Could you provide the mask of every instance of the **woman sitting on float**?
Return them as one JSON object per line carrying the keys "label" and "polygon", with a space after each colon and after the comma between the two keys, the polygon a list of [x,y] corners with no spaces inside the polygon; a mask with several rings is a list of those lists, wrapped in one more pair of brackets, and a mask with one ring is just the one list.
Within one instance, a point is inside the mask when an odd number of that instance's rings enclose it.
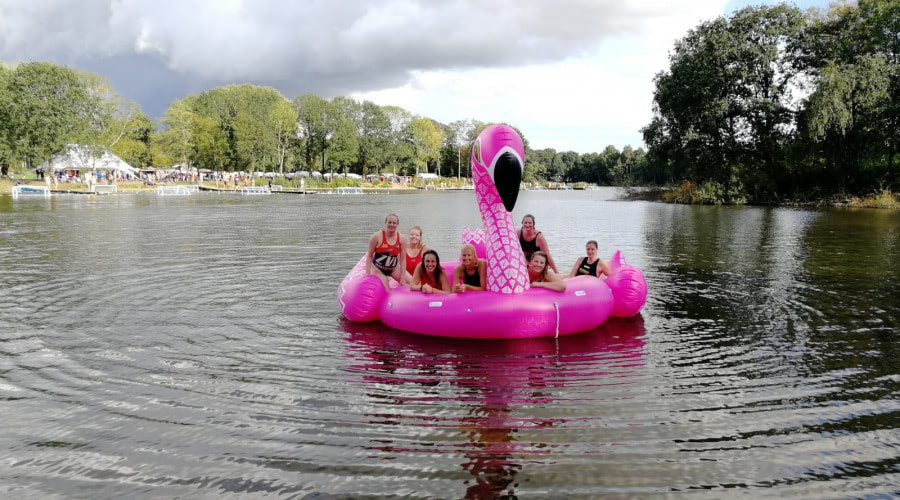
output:
{"label": "woman sitting on float", "polygon": [[410,290],[417,290],[426,293],[439,293],[443,294],[450,293],[450,284],[446,273],[441,266],[437,251],[429,249],[422,253],[422,262],[418,264],[414,272],[410,286]]}
{"label": "woman sitting on float", "polygon": [[580,275],[586,275],[600,278],[601,274],[607,276],[611,276],[611,270],[608,263],[599,258],[597,251],[598,249],[598,243],[594,240],[589,240],[586,244],[586,257],[579,258],[574,264],[572,269],[567,277],[574,277]]}
{"label": "woman sitting on float", "polygon": [[423,234],[421,227],[417,226],[410,228],[404,255],[403,261],[405,265],[403,276],[401,283],[407,284],[412,282],[412,278],[416,268],[422,261],[424,253],[429,248],[423,242],[422,238]]}
{"label": "woman sitting on float", "polygon": [[[632,316],[638,313],[647,296],[646,282],[638,269],[627,265],[618,251],[610,261],[611,276],[605,280],[581,276],[562,281],[558,275],[546,269],[549,260],[546,255],[538,255],[529,266],[525,260],[511,213],[515,206],[524,167],[524,144],[513,128],[505,125],[492,125],[483,131],[473,144],[471,158],[475,200],[484,223],[485,271],[478,267],[479,281],[485,275],[486,290],[438,297],[417,293],[402,285],[386,289],[377,277],[365,274],[365,256],[345,277],[338,289],[338,300],[345,317],[351,321],[382,321],[385,325],[408,332],[439,336],[488,339],[511,339],[568,335],[596,328],[611,315]],[[437,270],[440,266],[437,256],[426,253],[414,289],[446,292],[449,288]],[[463,265],[463,283],[466,274],[473,276],[476,268]]]}
{"label": "woman sitting on float", "polygon": [[557,267],[550,253],[547,241],[543,234],[535,228],[535,217],[531,214],[526,214],[522,219],[521,228],[517,233],[522,250],[525,256],[525,260],[529,262],[534,252],[538,251],[542,251],[546,256],[549,266],[554,272],[558,272]]}

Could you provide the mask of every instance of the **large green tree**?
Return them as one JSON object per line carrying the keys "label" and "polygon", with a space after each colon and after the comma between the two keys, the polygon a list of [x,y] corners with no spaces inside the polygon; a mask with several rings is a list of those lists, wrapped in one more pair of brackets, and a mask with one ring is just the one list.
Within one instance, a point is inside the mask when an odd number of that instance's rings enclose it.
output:
{"label": "large green tree", "polygon": [[330,105],[328,101],[318,96],[311,94],[305,94],[296,98],[293,102],[298,112],[298,131],[303,140],[303,154],[307,168],[311,170],[315,169],[315,160],[319,154],[324,152],[329,135],[333,133],[332,124],[328,119]]}
{"label": "large green tree", "polygon": [[665,161],[678,178],[719,183],[728,199],[738,199],[748,190],[758,198],[774,192],[783,162],[781,151],[792,126],[795,111],[791,93],[800,75],[793,68],[793,54],[785,49],[803,26],[804,18],[798,9],[781,5],[771,7],[751,7],[740,10],[731,17],[705,22],[677,42],[670,57],[671,67],[655,77],[654,119],[644,130],[644,139],[655,153],[649,157],[653,161]]}
{"label": "large green tree", "polygon": [[271,128],[271,136],[275,146],[277,155],[276,159],[278,164],[280,173],[284,173],[285,162],[290,146],[297,138],[299,130],[297,110],[288,100],[284,99],[275,102],[269,111],[268,122]]}
{"label": "large green tree", "polygon": [[391,124],[388,116],[384,109],[369,101],[364,101],[361,105],[358,125],[358,162],[361,174],[366,176],[370,165],[378,166],[386,164],[389,157],[388,153],[391,131]]}
{"label": "large green tree", "polygon": [[0,149],[0,155],[15,161],[23,161],[29,166],[45,160],[62,149],[67,143],[84,136],[85,131],[104,119],[104,109],[101,96],[91,93],[88,85],[90,79],[75,70],[45,62],[35,62],[18,65],[11,71],[5,70],[0,80],[5,80],[5,90],[0,97],[0,115],[3,119]]}
{"label": "large green tree", "polygon": [[245,84],[220,87],[200,94],[194,102],[193,111],[198,115],[216,120],[225,136],[228,144],[228,158],[226,168],[232,170],[245,170],[268,169],[280,163],[281,150],[277,135],[281,127],[272,120],[278,116],[271,113],[287,100],[274,88]]}
{"label": "large green tree", "polygon": [[807,184],[822,184],[830,190],[870,191],[880,187],[900,188],[900,174],[895,166],[900,142],[900,3],[890,0],[861,0],[856,3],[837,3],[819,15],[813,16],[808,27],[794,43],[802,65],[815,83],[800,122],[801,135],[799,149],[808,158],[797,162],[804,168],[800,172]]}
{"label": "large green tree", "polygon": [[433,120],[419,117],[414,119],[409,123],[410,131],[409,135],[411,139],[415,158],[415,172],[417,176],[421,165],[425,172],[428,173],[428,162],[437,158],[443,139],[443,131]]}
{"label": "large green tree", "polygon": [[386,160],[393,174],[404,173],[408,165],[411,169],[415,168],[410,125],[414,117],[410,112],[402,108],[395,106],[384,106],[382,109],[387,117],[390,125],[390,134],[386,154]]}

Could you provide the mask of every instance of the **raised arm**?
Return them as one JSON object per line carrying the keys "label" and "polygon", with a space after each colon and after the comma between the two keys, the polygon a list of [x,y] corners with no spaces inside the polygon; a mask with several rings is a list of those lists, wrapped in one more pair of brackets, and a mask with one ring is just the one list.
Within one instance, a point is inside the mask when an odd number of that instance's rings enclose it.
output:
{"label": "raised arm", "polygon": [[546,254],[548,259],[548,265],[555,273],[558,272],[557,268],[551,254],[550,253],[547,242],[542,233],[539,233],[536,238],[537,247]]}
{"label": "raised arm", "polygon": [[379,243],[379,232],[376,231],[370,238],[366,255],[366,268],[369,273],[371,273],[374,266],[373,261],[374,251],[377,247]]}
{"label": "raised arm", "polygon": [[577,258],[569,274],[568,273],[568,277],[572,277],[576,276],[577,269],[579,268],[582,261],[582,258]]}
{"label": "raised arm", "polygon": [[454,268],[452,280],[452,290],[455,292],[465,292],[466,288],[464,282],[464,267],[461,263]]}
{"label": "raised arm", "polygon": [[603,273],[607,276],[611,276],[611,268],[607,262],[600,259],[598,264],[597,271],[597,275],[598,279]]}

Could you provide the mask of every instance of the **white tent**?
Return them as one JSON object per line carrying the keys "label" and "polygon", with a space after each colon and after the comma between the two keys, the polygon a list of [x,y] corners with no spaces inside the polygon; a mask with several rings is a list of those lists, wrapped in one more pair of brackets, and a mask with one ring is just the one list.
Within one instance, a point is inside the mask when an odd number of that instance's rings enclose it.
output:
{"label": "white tent", "polygon": [[114,171],[132,177],[137,175],[138,170],[133,167],[114,154],[108,151],[104,151],[96,156],[91,148],[84,145],[68,144],[64,150],[55,154],[47,161],[38,166],[35,170],[42,170],[48,172],[63,170],[93,170]]}

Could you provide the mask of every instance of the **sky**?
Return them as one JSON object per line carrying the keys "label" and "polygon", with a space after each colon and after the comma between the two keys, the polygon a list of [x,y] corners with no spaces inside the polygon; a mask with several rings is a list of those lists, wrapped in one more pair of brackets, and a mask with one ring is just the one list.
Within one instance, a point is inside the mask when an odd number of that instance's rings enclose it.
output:
{"label": "sky", "polygon": [[[584,153],[603,151],[607,145],[644,147],[640,131],[652,118],[653,76],[668,68],[668,55],[675,41],[700,24],[749,5],[778,3],[769,0],[167,0],[0,0],[0,62],[48,61],[105,76],[120,95],[139,104],[151,118],[159,118],[172,101],[226,84],[249,83],[274,87],[289,99],[309,93],[328,98],[340,95],[401,108],[446,124],[459,119],[509,123],[520,129],[532,147]],[[828,6],[828,0],[797,0],[787,2],[801,8]]]}

